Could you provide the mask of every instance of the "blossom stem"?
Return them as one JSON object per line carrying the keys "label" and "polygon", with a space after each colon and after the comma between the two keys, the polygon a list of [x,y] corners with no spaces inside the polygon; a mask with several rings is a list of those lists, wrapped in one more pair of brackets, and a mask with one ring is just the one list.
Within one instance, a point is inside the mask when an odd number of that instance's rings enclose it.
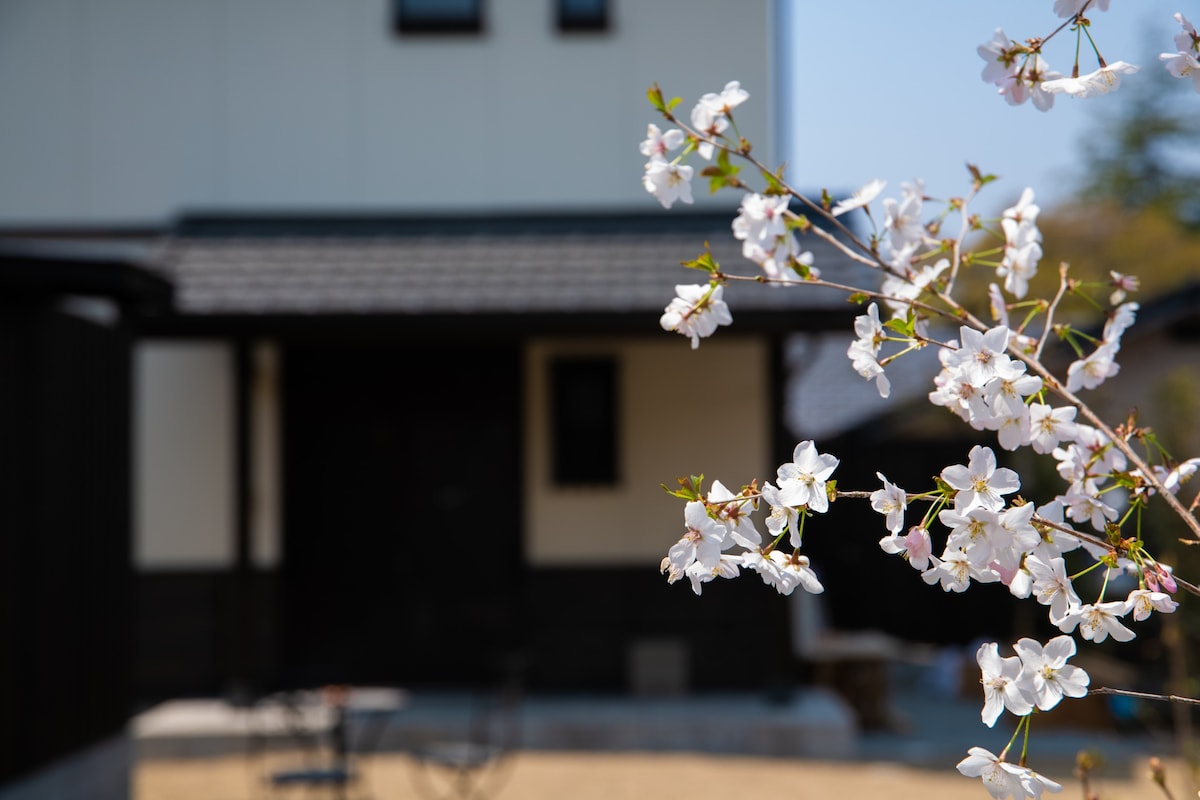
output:
{"label": "blossom stem", "polygon": [[[1103,562],[1099,561],[1096,561],[1073,575],[1069,576],[1069,580],[1073,582],[1077,579],[1099,567],[1103,566]],[[1103,592],[1101,594],[1102,597]]]}
{"label": "blossom stem", "polygon": [[1029,737],[1031,725],[1032,713],[1025,715],[1023,720],[1024,734],[1022,749],[1019,761],[1019,765],[1023,767],[1026,765]]}

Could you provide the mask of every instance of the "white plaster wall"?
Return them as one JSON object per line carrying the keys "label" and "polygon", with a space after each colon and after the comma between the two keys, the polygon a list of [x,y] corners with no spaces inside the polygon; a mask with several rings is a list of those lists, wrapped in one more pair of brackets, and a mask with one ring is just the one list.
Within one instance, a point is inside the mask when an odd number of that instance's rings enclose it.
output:
{"label": "white plaster wall", "polygon": [[[492,0],[485,2],[487,31],[480,37],[397,37],[391,29],[389,0],[4,0],[0,10],[0,220],[0,224],[158,223],[186,209],[224,210],[421,211],[466,209],[659,208],[639,185],[643,160],[636,148],[654,114],[645,99],[645,87],[657,80],[667,94],[685,97],[684,115],[697,96],[738,78],[753,97],[736,112],[741,129],[769,159],[772,73],[771,1],[613,0],[613,31],[600,35],[560,35],[553,27],[553,0]],[[733,192],[716,202],[737,205]]]}
{"label": "white plaster wall", "polygon": [[[698,350],[690,350],[686,341],[675,337],[652,339],[540,340],[532,343],[527,351],[525,545],[527,561],[534,566],[656,565],[683,532],[682,501],[668,496],[659,485],[674,486],[676,477],[703,472],[708,486],[715,477],[734,490],[751,479],[774,477],[769,445],[768,350],[763,340],[728,336],[706,340]],[[620,483],[612,488],[561,488],[551,481],[547,375],[551,359],[561,355],[603,355],[617,358],[620,390]]]}
{"label": "white plaster wall", "polygon": [[228,568],[234,561],[234,460],[233,357],[230,345],[221,342],[157,341],[139,344],[135,356],[135,510],[134,565],[140,569]]}

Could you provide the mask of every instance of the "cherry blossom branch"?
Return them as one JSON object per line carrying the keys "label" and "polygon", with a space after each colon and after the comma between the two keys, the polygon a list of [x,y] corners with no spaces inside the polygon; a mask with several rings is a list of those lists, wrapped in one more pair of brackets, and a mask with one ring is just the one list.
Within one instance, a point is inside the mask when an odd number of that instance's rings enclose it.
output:
{"label": "cherry blossom branch", "polygon": [[[861,240],[854,232],[820,204],[814,201],[789,184],[773,172],[762,162],[752,155],[747,147],[733,147],[717,139],[704,135],[682,121],[669,110],[660,111],[666,120],[677,126],[690,136],[708,143],[732,156],[738,157],[755,167],[762,174],[772,175],[782,190],[818,214],[864,252],[874,254],[873,249]],[[887,270],[887,264],[876,257],[872,265]],[[737,187],[749,189],[738,180]]]}
{"label": "cherry blossom branch", "polygon": [[1062,262],[1059,269],[1060,281],[1059,287],[1055,296],[1048,307],[1043,331],[1033,356],[1040,360],[1046,343],[1053,328],[1053,318],[1058,306],[1065,295],[1069,282],[1067,277],[1068,267],[1067,262]]}
{"label": "cherry blossom branch", "polygon": [[1200,541],[1200,520],[1193,516],[1155,474],[1146,462],[1128,443],[1124,437],[1120,436],[1084,402],[1071,392],[1037,359],[1020,352],[1019,348],[1010,345],[1009,350],[1024,362],[1041,377],[1047,386],[1071,405],[1110,440],[1129,460],[1139,472],[1141,476],[1182,520],[1190,529],[1194,538]]}
{"label": "cherry blossom branch", "polygon": [[[849,295],[859,295],[878,300],[895,299],[883,292],[865,289],[839,283],[822,278],[809,278],[801,280],[793,280],[776,278],[760,275],[753,276],[737,275],[720,272],[715,274],[723,280],[739,282],[749,282],[787,286],[808,285],[829,288],[845,292]],[[906,300],[904,304],[942,317],[952,321],[959,321],[960,317],[955,313],[917,300]],[[924,341],[944,346],[941,342],[925,339]]]}
{"label": "cherry blossom branch", "polygon": [[862,256],[832,234],[817,226],[812,226],[811,232],[829,243],[849,258],[874,269],[879,269],[890,272],[885,264],[877,258],[870,258]]}
{"label": "cherry blossom branch", "polygon": [[[1034,524],[1054,529],[1080,540],[1115,551],[1111,543],[1105,539],[1091,533],[1074,529],[1067,525],[1055,522],[1035,513],[1031,520]],[[1172,572],[1172,577],[1178,585],[1193,595],[1200,596],[1200,587],[1179,577]]]}
{"label": "cherry blossom branch", "polygon": [[[1189,527],[1194,538],[1200,541],[1200,520],[1193,516],[1163,484],[1137,452],[1086,404],[1066,388],[1040,361],[1041,345],[1034,356],[1023,352],[1014,344],[1010,344],[1009,351],[1043,379],[1044,383],[1070,404],[1113,443],[1129,460],[1172,510]],[[950,312],[915,301],[907,301],[912,305],[967,324],[981,331],[987,331],[989,326],[969,312],[943,290],[930,290],[947,306]],[[815,210],[845,233],[857,247],[870,254],[872,259],[883,271],[893,274],[891,269],[877,254],[858,239],[834,216],[785,183],[780,181],[785,190]],[[838,289],[879,299],[890,299],[886,295],[819,279],[806,282]],[[764,166],[747,152],[714,142],[716,146],[753,164],[761,170],[766,171]],[[690,131],[672,115],[667,115],[670,119]],[[836,237],[828,236],[827,241],[836,241]]]}
{"label": "cherry blossom branch", "polygon": [[1088,695],[1114,695],[1127,697],[1188,705],[1200,706],[1200,699],[1193,698],[1176,695],[1157,694],[1105,687],[1093,687],[1088,690]]}

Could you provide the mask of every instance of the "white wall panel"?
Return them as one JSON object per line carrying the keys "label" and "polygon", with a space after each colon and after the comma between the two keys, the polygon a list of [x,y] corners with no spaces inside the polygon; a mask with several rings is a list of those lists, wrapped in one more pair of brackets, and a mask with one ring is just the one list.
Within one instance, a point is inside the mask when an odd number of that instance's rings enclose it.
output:
{"label": "white wall panel", "polygon": [[[397,36],[392,32],[387,0],[207,0],[4,0],[0,10],[0,176],[0,224],[158,223],[188,209],[231,210],[412,211],[634,208],[654,212],[658,205],[640,187],[642,159],[636,148],[654,115],[643,95],[652,80],[689,100],[739,78],[753,98],[736,112],[743,131],[765,151],[772,84],[768,1],[696,4],[693,0],[613,1],[613,28],[607,33],[562,35],[554,29],[552,0],[495,0],[486,3],[486,31],[478,36]],[[717,202],[737,204],[731,193]]]}

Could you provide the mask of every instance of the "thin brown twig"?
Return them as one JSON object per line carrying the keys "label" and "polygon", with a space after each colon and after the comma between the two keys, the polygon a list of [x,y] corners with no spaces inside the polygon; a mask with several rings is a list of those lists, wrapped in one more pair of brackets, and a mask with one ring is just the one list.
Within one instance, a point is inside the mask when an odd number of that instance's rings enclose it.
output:
{"label": "thin brown twig", "polygon": [[1088,695],[1116,695],[1141,699],[1190,705],[1200,706],[1200,699],[1191,698],[1182,696],[1141,692],[1105,687],[1093,687],[1088,690]]}

